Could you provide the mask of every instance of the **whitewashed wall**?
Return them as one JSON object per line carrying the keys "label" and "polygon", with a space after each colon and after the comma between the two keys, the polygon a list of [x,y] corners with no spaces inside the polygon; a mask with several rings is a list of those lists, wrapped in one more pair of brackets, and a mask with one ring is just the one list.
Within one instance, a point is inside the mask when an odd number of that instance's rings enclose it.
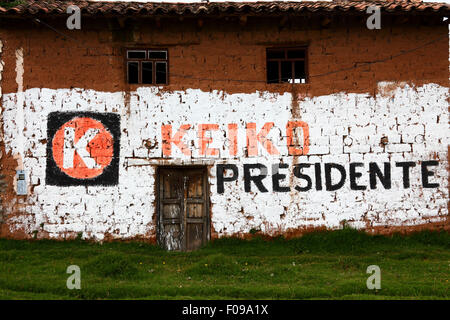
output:
{"label": "whitewashed wall", "polygon": [[[24,214],[11,217],[8,223],[13,233],[15,228],[32,232],[40,229],[41,224],[50,237],[61,237],[67,232],[82,232],[85,238],[103,239],[106,233],[118,238],[154,235],[156,227],[153,223],[155,192],[155,165],[162,163],[161,124],[172,124],[174,132],[183,124],[191,124],[194,128],[186,137],[186,143],[192,142],[193,157],[186,157],[172,144],[172,158],[163,163],[211,164],[210,178],[213,227],[220,236],[246,232],[253,228],[272,234],[292,229],[324,226],[335,229],[346,219],[357,228],[386,225],[404,226],[443,221],[447,218],[448,186],[447,148],[449,143],[448,116],[448,88],[433,84],[415,87],[404,84],[380,83],[378,95],[343,93],[300,100],[298,109],[293,111],[291,93],[281,95],[265,92],[256,92],[252,94],[232,94],[194,90],[167,93],[156,88],[142,88],[130,93],[129,103],[123,92],[111,93],[80,89],[28,89],[23,92],[3,95],[3,128],[6,151],[15,155],[23,153],[23,166],[29,182],[34,185],[33,192],[28,195]],[[119,113],[121,118],[119,185],[110,187],[90,186],[77,186],[65,187],[45,185],[47,124],[47,115],[54,111],[86,111]],[[411,188],[403,189],[400,168],[392,167],[392,188],[360,191],[350,190],[348,178],[344,187],[334,192],[311,190],[307,192],[292,191],[285,193],[273,192],[270,177],[263,180],[269,192],[243,192],[242,163],[262,163],[269,168],[276,163],[330,162],[342,164],[348,169],[349,162],[364,162],[366,171],[369,162],[384,162],[433,160],[439,158],[439,166],[433,169],[435,176],[429,179],[440,184],[438,188],[423,189],[419,164],[411,170]],[[279,157],[270,155],[260,146],[259,157],[244,157],[246,136],[245,124],[256,121],[258,132],[266,121],[276,123],[270,135],[280,153]],[[310,150],[307,156],[292,157],[287,155],[285,128],[287,121],[302,120],[310,126]],[[208,147],[220,149],[220,157],[203,157],[198,155],[197,127],[203,123],[217,123],[223,131],[212,132],[213,143]],[[225,183],[225,193],[216,193],[216,163],[233,163],[239,167],[239,180]],[[225,137],[228,123],[239,124],[238,154],[235,158],[229,154]],[[289,169],[285,185],[298,182]],[[380,139],[384,136],[389,138],[386,148],[380,147]],[[157,146],[150,150],[145,147],[145,140],[149,140]],[[367,185],[368,175],[364,174],[359,183]]]}

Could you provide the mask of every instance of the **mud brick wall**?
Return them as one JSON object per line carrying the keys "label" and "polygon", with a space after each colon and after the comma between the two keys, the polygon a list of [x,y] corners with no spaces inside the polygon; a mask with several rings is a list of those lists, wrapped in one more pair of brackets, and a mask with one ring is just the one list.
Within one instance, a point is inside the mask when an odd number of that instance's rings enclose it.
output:
{"label": "mud brick wall", "polygon": [[[65,38],[44,26],[26,21],[1,23],[0,38],[3,45],[1,78],[2,142],[1,172],[7,176],[8,190],[2,196],[6,218],[1,227],[1,235],[16,238],[61,238],[81,236],[100,240],[140,238],[154,240],[156,236],[156,167],[162,165],[205,165],[209,173],[212,236],[245,235],[253,229],[271,235],[281,234],[292,235],[316,228],[338,228],[345,224],[375,232],[388,232],[426,227],[448,227],[448,104],[449,54],[448,27],[435,19],[420,17],[402,19],[387,17],[381,30],[368,30],[362,17],[335,17],[325,27],[319,19],[292,19],[280,25],[280,19],[249,18],[245,26],[234,20],[198,19],[120,22],[115,19],[84,20],[81,31],[64,30],[65,20],[49,19],[47,23],[67,33],[73,39]],[[160,87],[126,84],[124,50],[128,47],[163,47],[169,51],[169,85]],[[277,45],[290,46],[295,44],[308,45],[308,84],[266,84],[266,48]],[[64,178],[63,162],[53,161],[57,152],[68,158],[87,149],[80,138],[88,143],[90,153],[84,159],[96,159],[84,174],[105,168],[110,171],[89,182],[79,177]],[[28,191],[26,195],[17,195],[16,170],[25,170]],[[429,46],[422,45],[439,36],[444,39]],[[417,47],[421,48],[400,56],[396,54]],[[71,121],[75,117],[92,119]]]}

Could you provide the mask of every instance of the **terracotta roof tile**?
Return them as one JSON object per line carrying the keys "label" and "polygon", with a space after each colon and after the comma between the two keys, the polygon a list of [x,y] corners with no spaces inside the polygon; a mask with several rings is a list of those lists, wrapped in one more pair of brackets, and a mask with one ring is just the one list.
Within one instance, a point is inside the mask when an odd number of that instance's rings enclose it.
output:
{"label": "terracotta roof tile", "polygon": [[0,7],[0,15],[14,16],[19,15],[57,15],[66,14],[67,6],[76,5],[81,9],[83,14],[94,15],[100,14],[105,15],[140,15],[144,16],[157,15],[204,15],[227,14],[273,14],[287,12],[295,13],[310,12],[365,12],[368,6],[376,5],[388,12],[446,12],[450,11],[450,5],[445,3],[426,3],[415,0],[386,0],[364,1],[319,1],[315,2],[309,1],[296,2],[286,1],[260,2],[236,2],[186,3],[122,2],[94,1],[78,0],[69,1],[53,0],[26,0],[20,5]]}

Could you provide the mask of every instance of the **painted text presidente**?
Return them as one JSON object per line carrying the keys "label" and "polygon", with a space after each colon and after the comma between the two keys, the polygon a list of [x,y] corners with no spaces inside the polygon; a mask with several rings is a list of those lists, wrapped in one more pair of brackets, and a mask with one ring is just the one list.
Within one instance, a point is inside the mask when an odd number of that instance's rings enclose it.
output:
{"label": "painted text presidente", "polygon": [[[289,192],[293,189],[300,192],[308,191],[314,188],[318,190],[335,191],[343,187],[348,178],[351,190],[377,189],[378,185],[382,185],[386,189],[392,189],[392,173],[395,172],[395,178],[401,180],[404,189],[412,187],[410,181],[413,167],[419,166],[422,188],[438,188],[439,184],[431,181],[435,174],[431,168],[439,165],[439,161],[433,161],[405,162],[397,162],[393,163],[387,162],[379,163],[371,162],[367,165],[359,162],[352,162],[345,166],[337,163],[306,163],[294,164],[291,171],[288,164],[282,163],[273,164],[270,178],[267,166],[260,163],[243,164],[243,179],[245,192],[251,192],[253,184],[259,192],[269,192],[267,185],[272,184],[272,192]],[[226,183],[236,181],[239,177],[239,167],[234,164],[217,164],[216,168],[217,184],[217,193],[224,193]],[[369,181],[368,185],[361,184],[359,180],[364,174],[369,174]],[[291,186],[289,183],[288,174],[293,174],[296,178]]]}

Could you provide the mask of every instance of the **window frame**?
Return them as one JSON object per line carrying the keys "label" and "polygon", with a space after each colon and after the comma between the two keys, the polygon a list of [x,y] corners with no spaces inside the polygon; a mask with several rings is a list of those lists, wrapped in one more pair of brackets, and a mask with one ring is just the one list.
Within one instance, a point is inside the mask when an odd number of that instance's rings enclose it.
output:
{"label": "window frame", "polygon": [[[127,84],[130,85],[157,86],[164,86],[169,84],[169,52],[168,48],[164,47],[128,47],[124,49],[125,71],[126,75],[125,79]],[[142,62],[152,62],[152,83],[142,83]],[[166,62],[166,79],[165,83],[156,83],[156,62]],[[138,83],[130,83],[129,69],[128,68],[129,62],[138,62]],[[149,58],[149,51],[166,51],[166,59],[158,58]],[[128,52],[132,51],[145,51],[145,58],[128,58]]]}
{"label": "window frame", "polygon": [[[266,84],[272,85],[273,84],[293,84],[300,85],[298,84],[304,85],[310,83],[308,63],[308,46],[304,45],[297,46],[278,46],[266,47],[265,53],[266,55]],[[305,83],[298,83],[292,82],[294,83],[284,82],[280,80],[282,79],[281,72],[281,62],[284,61],[291,62],[292,65],[291,68],[292,75],[295,76],[295,61],[304,61],[305,77]],[[268,66],[269,62],[278,62],[278,82],[269,82],[268,75]],[[288,58],[288,50],[304,50],[304,58]],[[268,58],[268,54],[270,50],[277,51],[284,51],[284,58]]]}

